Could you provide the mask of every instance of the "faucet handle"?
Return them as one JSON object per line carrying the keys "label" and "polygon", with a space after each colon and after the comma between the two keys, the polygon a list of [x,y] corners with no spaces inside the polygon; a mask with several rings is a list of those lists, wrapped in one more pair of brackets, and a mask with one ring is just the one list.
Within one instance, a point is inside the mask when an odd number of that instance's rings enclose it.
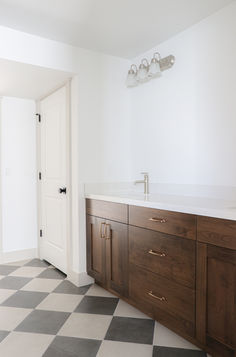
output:
{"label": "faucet handle", "polygon": [[146,175],[148,175],[148,172],[141,172],[141,174]]}

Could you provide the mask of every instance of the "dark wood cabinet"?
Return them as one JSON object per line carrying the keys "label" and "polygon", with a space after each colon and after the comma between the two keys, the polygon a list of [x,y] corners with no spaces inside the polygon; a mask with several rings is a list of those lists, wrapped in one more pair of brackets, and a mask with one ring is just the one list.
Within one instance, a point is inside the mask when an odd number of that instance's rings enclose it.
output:
{"label": "dark wood cabinet", "polygon": [[[104,218],[102,218],[87,214],[87,271],[90,276],[94,277],[95,280],[103,286],[123,296],[127,296],[128,290],[128,226],[125,224]],[[87,207],[87,212],[99,214],[101,216],[107,215],[122,221],[126,220],[127,212],[127,207],[124,205],[117,205],[112,203],[109,211],[109,204],[105,204],[101,201],[101,209],[99,212],[99,202],[94,204],[90,200],[90,203]]]}
{"label": "dark wood cabinet", "polygon": [[142,311],[177,333],[208,352],[214,357],[236,357],[236,221],[198,216],[143,207],[139,207],[96,200],[87,200],[87,266],[88,274],[94,277],[96,282],[138,308]]}
{"label": "dark wood cabinet", "polygon": [[218,247],[210,244],[198,243],[197,250],[197,315],[197,338],[205,345],[212,349],[217,357],[234,357],[236,346],[236,251],[225,248]]}

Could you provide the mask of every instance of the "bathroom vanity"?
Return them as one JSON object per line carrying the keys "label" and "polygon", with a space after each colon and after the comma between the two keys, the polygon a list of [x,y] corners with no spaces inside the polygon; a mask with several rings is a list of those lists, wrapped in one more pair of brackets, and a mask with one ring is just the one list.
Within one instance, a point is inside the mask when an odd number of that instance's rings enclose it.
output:
{"label": "bathroom vanity", "polygon": [[216,218],[196,214],[150,207],[150,204],[130,204],[134,201],[122,199],[122,203],[101,196],[101,200],[97,195],[96,199],[86,198],[87,230],[87,270],[89,275],[93,277],[97,283],[118,296],[209,353],[214,357],[235,357],[236,339],[236,220]]}

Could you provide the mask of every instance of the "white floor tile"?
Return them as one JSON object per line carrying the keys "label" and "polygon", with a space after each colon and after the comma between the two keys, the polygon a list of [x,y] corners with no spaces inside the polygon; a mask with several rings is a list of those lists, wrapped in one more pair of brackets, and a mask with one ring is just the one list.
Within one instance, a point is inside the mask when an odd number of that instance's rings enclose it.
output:
{"label": "white floor tile", "polygon": [[0,356],[9,357],[23,356],[26,357],[41,357],[44,353],[54,338],[52,335],[34,334],[18,332],[12,332],[4,339],[0,345]]}
{"label": "white floor tile", "polygon": [[34,267],[30,267],[28,266],[26,267],[21,267],[16,270],[9,275],[9,276],[24,277],[32,277],[32,278],[37,276],[47,268]]}
{"label": "white floor tile", "polygon": [[14,329],[24,320],[27,315],[29,315],[32,310],[30,309],[7,307],[0,306],[0,330],[3,330],[10,331]]}
{"label": "white floor tile", "polygon": [[86,295],[94,296],[109,297],[115,297],[114,295],[109,292],[98,285],[94,284],[94,286],[93,284],[87,292]]}
{"label": "white floor tile", "polygon": [[1,304],[8,298],[16,292],[16,290],[0,289],[0,304]]}
{"label": "white floor tile", "polygon": [[149,319],[149,317],[135,308],[124,301],[123,300],[119,300],[118,304],[114,313],[114,316],[118,316],[136,318],[140,318]]}
{"label": "white floor tile", "polygon": [[93,314],[73,313],[68,319],[57,335],[76,337],[83,338],[96,339],[103,340],[111,321],[112,316],[99,315]]}
{"label": "white floor tile", "polygon": [[173,347],[187,349],[199,350],[200,349],[183,338],[179,336],[167,328],[157,322],[155,323],[154,340],[153,344],[159,346]]}
{"label": "white floor tile", "polygon": [[18,266],[22,266],[26,264],[33,259],[29,259],[29,260],[18,261],[9,263],[6,263],[6,265]]}
{"label": "white floor tile", "polygon": [[21,289],[22,290],[28,291],[47,292],[49,293],[55,290],[55,288],[63,281],[59,279],[48,279],[36,278],[32,280]]}
{"label": "white floor tile", "polygon": [[37,306],[37,309],[44,310],[54,311],[73,312],[83,298],[85,296],[81,295],[65,294],[59,294],[53,293],[49,295]]}
{"label": "white floor tile", "polygon": [[111,341],[103,341],[101,346],[98,352],[97,357],[133,357],[152,357],[152,346],[148,345],[139,344],[127,343]]}

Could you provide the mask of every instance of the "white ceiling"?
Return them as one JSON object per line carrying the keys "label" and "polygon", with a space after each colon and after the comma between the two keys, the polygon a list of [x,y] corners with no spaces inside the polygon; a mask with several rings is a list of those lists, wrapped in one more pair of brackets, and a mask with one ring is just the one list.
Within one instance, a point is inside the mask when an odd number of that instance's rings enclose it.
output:
{"label": "white ceiling", "polygon": [[71,77],[70,73],[54,70],[44,68],[36,66],[5,60],[0,59],[0,96],[10,96],[22,98],[34,99],[38,99],[64,83],[67,79]]}
{"label": "white ceiling", "polygon": [[233,0],[0,0],[0,25],[5,26],[51,39],[86,48],[122,57],[131,58],[155,46],[179,32],[194,24],[230,3]]}

